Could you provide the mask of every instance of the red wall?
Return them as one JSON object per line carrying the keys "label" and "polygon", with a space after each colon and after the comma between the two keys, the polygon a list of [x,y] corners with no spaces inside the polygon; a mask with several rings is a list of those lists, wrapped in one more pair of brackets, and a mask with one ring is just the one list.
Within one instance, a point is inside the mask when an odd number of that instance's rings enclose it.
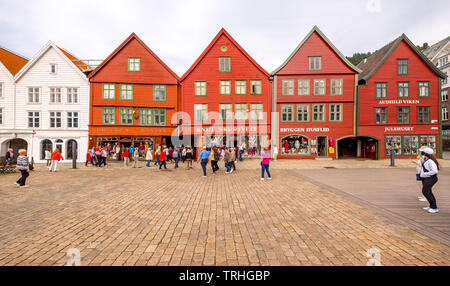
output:
{"label": "red wall", "polygon": [[[380,158],[385,157],[385,152],[384,135],[404,135],[408,134],[429,135],[439,135],[439,129],[435,129],[439,124],[439,117],[441,113],[439,109],[439,77],[409,46],[406,42],[402,41],[384,63],[368,81],[367,85],[360,85],[360,99],[359,134],[363,136],[365,135],[374,137],[380,140]],[[409,81],[410,90],[409,93],[410,97],[404,100],[410,100],[419,101],[419,103],[410,103],[406,102],[402,103],[388,104],[380,102],[382,100],[403,100],[397,96],[397,81]],[[417,124],[417,106],[431,106],[431,122],[435,121],[435,123],[429,124]],[[388,124],[384,125],[375,125],[375,107],[388,107]],[[397,124],[397,107],[402,106],[410,106],[410,124]],[[375,84],[378,82],[388,82],[388,91],[387,98],[381,99],[376,99],[376,89]],[[418,81],[430,81],[430,96],[426,98],[418,96]],[[408,75],[397,75],[397,59],[408,59],[409,67],[409,71]],[[412,127],[414,131],[385,131],[385,127]],[[439,144],[439,136],[437,140]]]}

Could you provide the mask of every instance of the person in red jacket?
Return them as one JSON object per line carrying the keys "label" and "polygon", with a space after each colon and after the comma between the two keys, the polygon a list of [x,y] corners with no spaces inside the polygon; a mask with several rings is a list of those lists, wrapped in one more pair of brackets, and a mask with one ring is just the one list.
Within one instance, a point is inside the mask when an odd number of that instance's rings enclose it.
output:
{"label": "person in red jacket", "polygon": [[127,147],[125,147],[124,151],[122,155],[122,156],[124,159],[124,167],[130,166],[129,165],[129,155],[130,157],[129,151]]}
{"label": "person in red jacket", "polygon": [[51,158],[52,162],[49,169],[51,173],[52,171],[56,172],[57,171],[57,167],[58,163],[60,160],[64,160],[63,156],[61,154],[59,149],[54,149],[56,150],[52,153]]}
{"label": "person in red jacket", "polygon": [[167,169],[166,164],[166,152],[162,151],[160,155],[159,162],[160,160],[160,165],[159,169],[161,169],[162,165],[164,165],[164,169]]}

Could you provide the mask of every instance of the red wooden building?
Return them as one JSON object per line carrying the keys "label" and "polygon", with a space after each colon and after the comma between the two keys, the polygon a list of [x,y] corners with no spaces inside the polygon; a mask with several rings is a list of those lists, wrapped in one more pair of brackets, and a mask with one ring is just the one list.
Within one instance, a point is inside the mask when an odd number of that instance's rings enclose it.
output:
{"label": "red wooden building", "polygon": [[93,71],[89,74],[90,84],[90,108],[89,143],[90,147],[103,143],[119,143],[124,146],[143,144],[153,145],[170,144],[170,137],[176,129],[177,125],[176,120],[172,121],[172,115],[176,114],[179,108],[179,78],[136,34],[132,33],[124,42]]}
{"label": "red wooden building", "polygon": [[440,79],[446,76],[430,62],[404,34],[398,38],[374,53],[365,61],[357,65],[362,71],[359,82],[359,95],[358,136],[372,139],[371,145],[376,146],[376,152],[370,152],[364,143],[358,151],[358,156],[366,158],[386,158],[390,156],[392,145],[396,156],[401,157],[416,156],[420,146],[427,145],[435,150],[440,157],[440,119]]}
{"label": "red wooden building", "polygon": [[[296,48],[283,64],[273,72],[273,94],[276,101],[276,110],[279,114],[278,120],[272,122],[272,134],[279,134],[279,137],[272,140],[274,155],[278,153],[278,158],[286,159],[337,158],[338,156],[353,155],[353,139],[355,135],[355,102],[357,87],[357,77],[360,70],[348,61],[345,57],[318,28],[314,27],[306,37]],[[352,139],[347,142],[345,138]]]}
{"label": "red wooden building", "polygon": [[182,120],[182,131],[184,136],[191,135],[191,143],[198,147],[205,146],[209,147],[216,146],[232,146],[236,147],[243,146],[247,152],[259,154],[261,147],[270,147],[270,127],[271,95],[270,74],[263,69],[231,36],[224,28],[216,36],[200,56],[181,78],[182,98],[182,109],[185,114]]}

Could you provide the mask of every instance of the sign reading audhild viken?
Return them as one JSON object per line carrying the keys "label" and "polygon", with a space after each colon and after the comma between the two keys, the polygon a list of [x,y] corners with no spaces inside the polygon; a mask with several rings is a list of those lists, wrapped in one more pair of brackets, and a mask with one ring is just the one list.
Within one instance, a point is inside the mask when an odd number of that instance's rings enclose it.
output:
{"label": "sign reading audhild viken", "polygon": [[397,100],[381,100],[377,103],[380,105],[385,105],[396,104],[394,105],[401,104],[420,104],[420,101],[418,100],[404,99],[401,99]]}

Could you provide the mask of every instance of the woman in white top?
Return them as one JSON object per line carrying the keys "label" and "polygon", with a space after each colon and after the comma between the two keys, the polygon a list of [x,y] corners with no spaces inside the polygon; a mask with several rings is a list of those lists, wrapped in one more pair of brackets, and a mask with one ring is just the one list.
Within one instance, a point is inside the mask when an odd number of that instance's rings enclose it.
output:
{"label": "woman in white top", "polygon": [[432,154],[434,153],[433,149],[427,147],[419,150],[424,157],[424,161],[423,161],[420,173],[420,177],[422,181],[422,192],[430,204],[430,207],[423,208],[430,213],[436,213],[440,211],[437,208],[436,200],[432,192],[432,187],[436,184],[438,180],[437,176],[439,169],[439,164],[434,155]]}
{"label": "woman in white top", "polygon": [[[418,179],[420,179],[420,173],[422,168],[422,164],[424,160],[424,158],[421,153],[421,151],[418,151],[418,154],[416,158],[412,160],[412,163],[416,165],[416,176],[418,176],[417,181],[419,181],[420,194],[421,192],[422,194],[422,181]],[[424,196],[418,196],[418,200],[424,202],[428,201],[427,200]],[[427,146],[423,146],[418,150],[422,150],[425,148],[427,148]]]}
{"label": "woman in white top", "polygon": [[46,149],[45,152],[45,159],[47,162],[47,167],[49,167],[51,163],[51,151],[48,149]]}

